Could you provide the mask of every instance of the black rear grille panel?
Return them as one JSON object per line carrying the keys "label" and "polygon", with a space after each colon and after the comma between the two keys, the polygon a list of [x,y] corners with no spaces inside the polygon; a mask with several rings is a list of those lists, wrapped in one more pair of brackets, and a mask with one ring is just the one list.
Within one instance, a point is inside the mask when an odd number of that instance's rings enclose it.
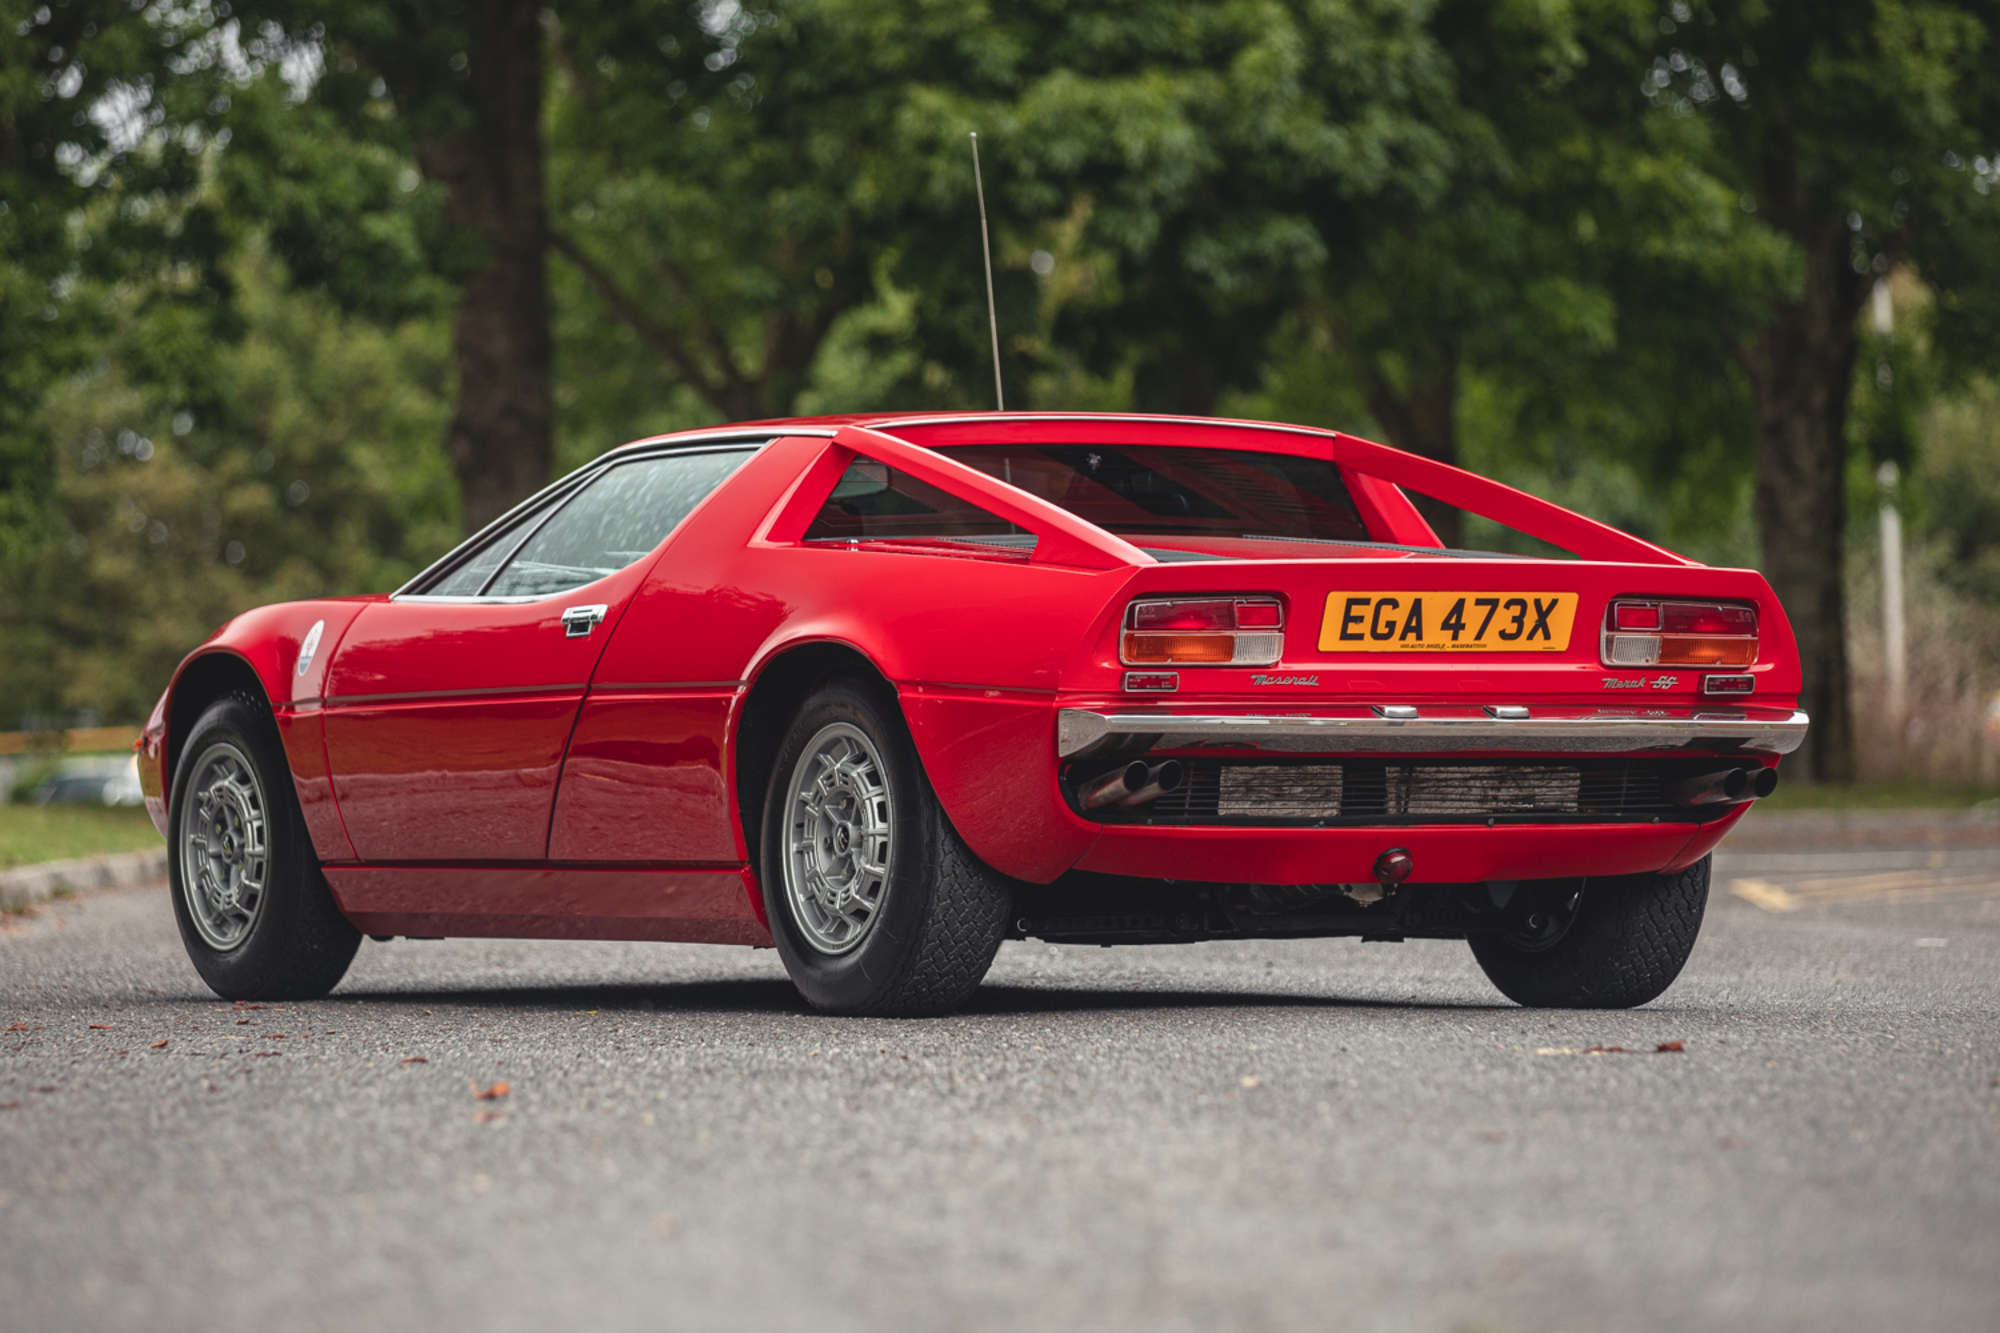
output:
{"label": "black rear grille panel", "polygon": [[[1297,759],[1182,758],[1186,779],[1178,789],[1140,806],[1115,806],[1080,812],[1093,821],[1124,825],[1315,827],[1445,824],[1704,822],[1731,813],[1733,805],[1681,806],[1670,802],[1666,792],[1681,779],[1737,766],[1724,759],[1347,759],[1316,757]],[[1101,766],[1072,765],[1064,785],[1067,792],[1097,776]]]}

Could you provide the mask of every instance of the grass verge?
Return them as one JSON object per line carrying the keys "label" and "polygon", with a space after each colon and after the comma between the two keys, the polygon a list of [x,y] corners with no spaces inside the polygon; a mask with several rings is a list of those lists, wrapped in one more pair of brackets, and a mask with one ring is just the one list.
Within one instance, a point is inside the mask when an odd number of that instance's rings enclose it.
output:
{"label": "grass verge", "polygon": [[0,804],[0,869],[106,853],[158,849],[164,844],[143,808],[110,808],[94,806],[29,806]]}

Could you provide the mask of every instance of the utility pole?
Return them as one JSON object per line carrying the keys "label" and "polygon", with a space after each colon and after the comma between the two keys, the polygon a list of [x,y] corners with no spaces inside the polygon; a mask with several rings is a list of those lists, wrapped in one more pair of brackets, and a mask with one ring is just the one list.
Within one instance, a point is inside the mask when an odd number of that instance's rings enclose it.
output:
{"label": "utility pole", "polygon": [[1882,582],[1882,618],[1887,704],[1899,751],[1907,715],[1907,653],[1903,577],[1902,524],[1896,498],[1899,470],[1893,462],[1882,463],[1876,477],[1885,494],[1879,512]]}
{"label": "utility pole", "polygon": [[[1899,761],[1907,720],[1907,678],[1908,670],[1903,575],[1903,549],[1900,511],[1897,504],[1899,471],[1895,463],[1884,461],[1875,474],[1883,492],[1879,512],[1882,592],[1882,623],[1887,709],[1893,731]],[[1893,333],[1894,315],[1892,296],[1888,280],[1879,278],[1871,293],[1872,322],[1876,332],[1886,337]]]}

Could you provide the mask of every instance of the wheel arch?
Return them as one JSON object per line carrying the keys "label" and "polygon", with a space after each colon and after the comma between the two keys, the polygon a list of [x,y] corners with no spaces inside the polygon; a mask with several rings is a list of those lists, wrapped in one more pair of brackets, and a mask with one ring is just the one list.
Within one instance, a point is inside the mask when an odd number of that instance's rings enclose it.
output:
{"label": "wheel arch", "polygon": [[786,729],[800,706],[820,685],[837,678],[853,679],[878,692],[883,702],[903,714],[895,686],[872,658],[850,641],[829,637],[790,643],[767,656],[752,675],[750,685],[736,711],[731,738],[731,783],[748,864],[758,874],[764,801],[772,767]]}
{"label": "wheel arch", "polygon": [[267,689],[248,660],[230,648],[214,647],[198,652],[183,665],[169,688],[164,716],[165,728],[162,744],[162,765],[165,788],[170,791],[187,736],[202,713],[219,700],[236,693],[255,700],[268,716],[273,711]]}

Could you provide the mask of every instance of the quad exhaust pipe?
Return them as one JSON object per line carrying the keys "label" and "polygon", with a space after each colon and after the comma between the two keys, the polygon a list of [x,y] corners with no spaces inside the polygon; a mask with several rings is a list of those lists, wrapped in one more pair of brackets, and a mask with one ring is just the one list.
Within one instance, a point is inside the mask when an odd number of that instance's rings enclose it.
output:
{"label": "quad exhaust pipe", "polygon": [[1687,778],[1669,787],[1667,797],[1672,803],[1682,806],[1697,806],[1715,804],[1735,804],[1768,796],[1774,791],[1777,784],[1776,769],[1767,767],[1753,768],[1733,768]]}
{"label": "quad exhaust pipe", "polygon": [[1144,805],[1180,788],[1186,780],[1185,766],[1179,761],[1170,759],[1154,764],[1136,760],[1081,787],[1078,793],[1079,804],[1087,811],[1115,805],[1126,807]]}

